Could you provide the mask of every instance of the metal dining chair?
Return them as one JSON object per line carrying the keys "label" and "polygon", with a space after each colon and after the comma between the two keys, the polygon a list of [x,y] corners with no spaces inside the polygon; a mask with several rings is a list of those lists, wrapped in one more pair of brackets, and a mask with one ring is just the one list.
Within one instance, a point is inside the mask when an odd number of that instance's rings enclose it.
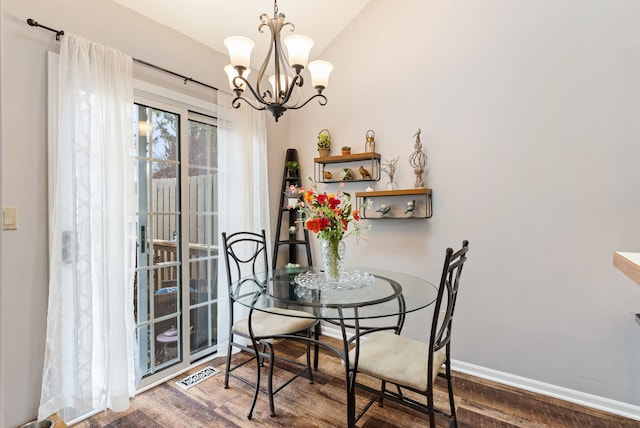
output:
{"label": "metal dining chair", "polygon": [[[365,332],[361,336],[358,361],[352,363],[356,376],[364,374],[380,380],[380,388],[371,387],[356,380],[357,388],[375,394],[357,415],[354,422],[360,419],[375,401],[381,406],[385,398],[429,415],[430,428],[435,428],[435,411],[448,417],[450,427],[457,427],[450,363],[451,338],[453,318],[462,268],[467,259],[468,241],[465,240],[458,251],[448,248],[446,252],[443,269],[435,305],[428,342],[411,339],[400,335],[399,331],[379,331],[369,334]],[[434,408],[433,387],[437,377],[444,377],[446,381],[450,408],[449,413]],[[406,391],[411,391],[426,398],[426,402],[407,396]],[[355,356],[355,349],[350,352],[350,362]],[[388,388],[389,384],[394,385],[392,389]]]}
{"label": "metal dining chair", "polygon": [[[254,310],[246,317],[235,319],[234,310],[234,299],[231,288],[234,283],[242,278],[268,270],[266,239],[265,230],[260,233],[240,232],[230,234],[222,233],[224,251],[229,289],[229,339],[225,373],[224,387],[228,388],[230,375],[231,376],[255,388],[254,396],[247,418],[251,419],[260,391],[268,396],[271,416],[275,416],[274,395],[283,388],[304,373],[308,373],[309,382],[313,383],[313,377],[310,354],[311,346],[307,343],[306,354],[306,364],[286,358],[278,357],[274,350],[274,345],[281,340],[274,336],[285,335],[300,335],[310,338],[319,321],[306,312],[282,308],[271,308],[269,312]],[[298,366],[299,370],[276,388],[273,387],[273,371],[276,360],[286,361],[290,365]],[[255,380],[248,379],[236,373],[235,370],[251,362],[257,361]],[[249,352],[251,356],[231,366],[231,358],[233,347]],[[261,388],[261,370],[266,360],[268,362],[267,373],[267,388]],[[256,281],[256,286],[265,286]]]}

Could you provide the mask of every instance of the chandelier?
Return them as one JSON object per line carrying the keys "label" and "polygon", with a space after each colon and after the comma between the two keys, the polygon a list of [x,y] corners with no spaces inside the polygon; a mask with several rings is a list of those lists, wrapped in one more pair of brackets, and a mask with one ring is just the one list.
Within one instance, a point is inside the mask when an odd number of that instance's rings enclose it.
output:
{"label": "chandelier", "polygon": [[[231,64],[224,67],[229,79],[229,83],[236,96],[231,103],[234,108],[239,108],[242,100],[257,110],[269,110],[277,122],[287,109],[300,109],[317,97],[319,104],[323,106],[328,102],[322,92],[327,87],[329,75],[334,68],[328,61],[316,60],[307,64],[309,53],[314,44],[311,38],[301,35],[289,35],[282,42],[281,31],[288,26],[293,33],[295,27],[292,22],[285,22],[285,15],[278,12],[277,0],[274,0],[274,17],[270,19],[266,13],[261,15],[258,30],[263,33],[264,27],[268,27],[271,34],[271,44],[253,87],[247,78],[250,73],[250,56],[255,43],[249,38],[238,36],[228,37],[223,41],[229,52]],[[300,104],[299,89],[295,91],[297,95],[291,100],[295,88],[303,87],[304,79],[300,72],[306,67],[310,70],[313,88],[318,92]],[[265,74],[270,63],[273,65],[270,78],[265,79]],[[253,103],[242,94],[248,89],[253,96]],[[283,48],[283,42],[287,49],[286,54]]]}

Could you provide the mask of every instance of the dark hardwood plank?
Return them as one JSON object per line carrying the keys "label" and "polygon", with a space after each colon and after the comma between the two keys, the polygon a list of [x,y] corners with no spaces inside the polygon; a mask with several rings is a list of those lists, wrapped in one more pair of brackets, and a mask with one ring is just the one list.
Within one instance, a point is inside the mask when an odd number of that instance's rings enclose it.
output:
{"label": "dark hardwood plank", "polygon": [[[308,379],[302,376],[276,394],[276,417],[270,417],[266,395],[260,394],[252,420],[247,420],[246,415],[253,396],[252,388],[231,377],[229,389],[224,389],[224,358],[217,358],[207,363],[221,370],[218,374],[185,391],[174,382],[202,368],[198,367],[135,397],[129,410],[122,413],[102,412],[76,425],[77,428],[121,427],[134,428],[147,428],[151,426],[182,427],[291,427],[308,428],[345,426],[345,392],[344,369],[339,359],[327,351],[321,350],[319,371],[314,372],[314,383],[310,384]],[[454,386],[459,428],[537,428],[547,427],[603,428],[639,428],[640,422],[504,385],[460,373],[455,373]],[[402,428],[429,425],[424,415],[390,402],[385,402],[384,407],[373,406],[357,425],[363,428]],[[304,345],[293,341],[279,343],[277,352],[297,361],[305,362]],[[436,406],[446,409],[448,401],[444,387],[438,382],[435,396]],[[284,380],[296,368],[275,366],[274,385]],[[249,378],[254,375],[255,366],[251,363],[241,369]],[[437,414],[436,421],[437,427],[448,427],[448,420]],[[366,402],[367,397],[360,390],[357,397],[358,409]],[[335,346],[339,343],[333,338],[322,338]],[[234,359],[244,358],[242,355],[234,355]],[[360,377],[366,383],[374,381]]]}

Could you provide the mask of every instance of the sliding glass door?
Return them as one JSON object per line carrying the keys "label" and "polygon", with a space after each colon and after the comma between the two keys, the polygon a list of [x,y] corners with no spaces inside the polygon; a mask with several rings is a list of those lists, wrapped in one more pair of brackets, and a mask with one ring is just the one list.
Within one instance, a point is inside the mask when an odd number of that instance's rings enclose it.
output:
{"label": "sliding glass door", "polygon": [[188,268],[191,287],[189,305],[192,328],[190,342],[190,350],[192,359],[208,355],[217,341],[217,280],[218,258],[217,238],[219,234],[217,224],[217,187],[218,183],[217,176],[217,129],[209,118],[191,113],[189,121],[189,149],[188,190],[187,203],[189,215],[187,220],[188,228],[184,235],[189,247]]}
{"label": "sliding glass door", "polygon": [[136,103],[134,110],[137,163],[138,226],[137,269],[134,295],[139,346],[139,369],[143,377],[142,386],[167,376],[187,366],[193,361],[215,352],[217,328],[217,302],[216,287],[217,265],[217,135],[215,121],[209,117],[196,114],[184,109],[154,101]]}

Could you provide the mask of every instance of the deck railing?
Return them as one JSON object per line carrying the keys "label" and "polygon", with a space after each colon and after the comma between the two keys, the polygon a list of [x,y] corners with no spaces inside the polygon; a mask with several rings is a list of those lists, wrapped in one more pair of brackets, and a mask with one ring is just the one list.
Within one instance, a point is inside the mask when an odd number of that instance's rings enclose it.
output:
{"label": "deck railing", "polygon": [[[154,264],[160,267],[156,272],[156,290],[166,286],[171,286],[168,283],[177,279],[177,266],[173,263],[177,261],[177,253],[176,242],[164,240],[153,240],[153,247]],[[204,257],[217,256],[217,246],[209,247],[199,244],[189,244],[189,253],[188,258],[184,258],[183,265],[189,265],[190,279],[201,279],[207,277],[207,272],[203,270],[203,264],[195,262],[189,263],[190,260],[198,259]]]}
{"label": "deck railing", "polygon": [[[188,203],[190,214],[188,230],[182,232],[181,238],[189,241],[189,254],[182,257],[183,266],[188,267],[191,279],[199,279],[206,278],[208,273],[203,270],[204,263],[190,262],[196,259],[209,256],[217,256],[217,245],[208,246],[202,244],[216,239],[218,232],[216,217],[217,209],[217,199],[214,194],[217,184],[217,171],[212,173],[188,177],[188,194],[182,196],[190,199]],[[154,288],[157,290],[177,279],[177,267],[174,262],[178,260],[175,236],[178,229],[176,222],[177,218],[176,183],[176,178],[165,178],[153,180],[152,212],[168,214],[158,214],[151,217],[151,227],[153,238],[153,264],[160,267],[155,274]]]}

